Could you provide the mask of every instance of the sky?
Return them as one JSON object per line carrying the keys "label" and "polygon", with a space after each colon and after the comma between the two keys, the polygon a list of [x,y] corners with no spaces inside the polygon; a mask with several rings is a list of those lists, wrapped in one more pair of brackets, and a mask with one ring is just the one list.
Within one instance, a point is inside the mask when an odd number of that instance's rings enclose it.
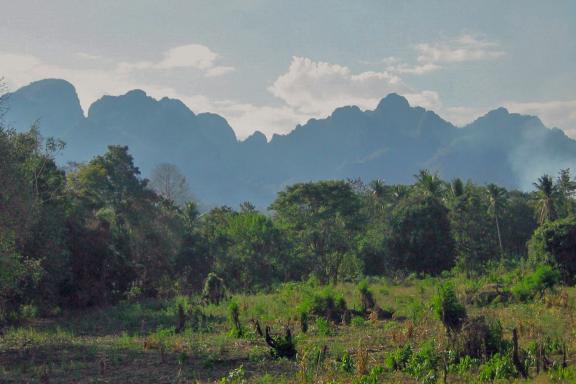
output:
{"label": "sky", "polygon": [[211,112],[224,116],[241,140],[258,129],[269,137],[275,133],[286,133],[311,118],[326,117],[338,106],[357,105],[363,109],[374,109],[380,99],[392,91],[404,95],[411,104],[431,109],[460,127],[492,109],[503,106],[514,112],[536,115],[548,126],[562,129],[576,139],[576,1],[570,0],[462,0],[352,1],[330,0],[178,0],[0,0],[0,73],[10,91],[42,78],[63,78],[75,85],[85,114],[91,104],[104,95],[121,95],[132,89],[142,89],[154,98],[169,97],[181,99],[194,113]]}

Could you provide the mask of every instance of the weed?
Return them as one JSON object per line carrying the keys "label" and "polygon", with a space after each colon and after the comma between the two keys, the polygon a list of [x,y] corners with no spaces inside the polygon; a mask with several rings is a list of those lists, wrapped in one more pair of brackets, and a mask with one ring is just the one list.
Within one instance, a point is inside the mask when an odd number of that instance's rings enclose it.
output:
{"label": "weed", "polygon": [[496,353],[485,363],[480,366],[479,371],[479,377],[481,381],[486,382],[492,382],[499,379],[510,379],[516,377],[516,372],[513,364],[509,355],[505,354],[503,355]]}
{"label": "weed", "polygon": [[351,325],[355,327],[364,327],[366,324],[366,319],[360,316],[354,316],[351,321]]}
{"label": "weed", "polygon": [[326,319],[322,318],[317,318],[315,322],[315,324],[318,334],[322,336],[330,336],[331,334],[331,329],[330,324]]}
{"label": "weed", "polygon": [[354,362],[351,355],[347,352],[346,352],[341,357],[339,366],[341,370],[348,373],[352,373],[354,370]]}
{"label": "weed", "polygon": [[229,303],[228,308],[229,323],[231,328],[229,334],[232,337],[239,338],[243,337],[244,333],[239,317],[240,315],[239,310],[239,306],[237,302],[233,300]]}
{"label": "weed", "polygon": [[437,294],[434,297],[432,303],[434,309],[438,317],[442,322],[448,332],[453,332],[458,331],[467,315],[464,306],[459,301],[456,295],[453,285],[449,283],[446,283],[439,285]]}

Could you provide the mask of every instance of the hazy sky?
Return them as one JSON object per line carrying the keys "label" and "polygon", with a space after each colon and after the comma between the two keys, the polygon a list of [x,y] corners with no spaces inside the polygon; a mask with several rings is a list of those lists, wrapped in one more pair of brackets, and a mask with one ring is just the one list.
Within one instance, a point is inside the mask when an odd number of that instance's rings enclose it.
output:
{"label": "hazy sky", "polygon": [[413,105],[421,105],[460,125],[501,104],[513,111],[539,115],[547,126],[557,126],[576,138],[576,1],[571,0],[383,1],[290,0],[280,1],[99,0],[95,1],[63,0],[0,0],[0,76],[4,76],[10,90],[43,78],[63,78],[75,84],[85,113],[91,103],[105,94],[117,95],[138,87],[157,98],[164,96],[181,98],[194,112],[211,111],[225,116],[241,139],[257,129],[269,135],[275,132],[284,133],[310,118],[327,116],[336,106],[355,104],[366,109],[373,109],[380,98],[393,91],[405,95]]}

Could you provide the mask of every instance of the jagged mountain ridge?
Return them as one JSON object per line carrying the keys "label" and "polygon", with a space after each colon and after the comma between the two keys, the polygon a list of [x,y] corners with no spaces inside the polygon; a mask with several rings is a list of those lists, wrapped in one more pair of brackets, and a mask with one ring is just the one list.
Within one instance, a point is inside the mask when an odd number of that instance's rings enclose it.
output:
{"label": "jagged mountain ridge", "polygon": [[264,208],[273,200],[276,192],[289,184],[300,181],[335,178],[383,179],[391,183],[408,183],[419,169],[424,168],[439,172],[443,178],[461,177],[481,183],[495,182],[508,187],[527,189],[536,178],[545,172],[554,173],[563,168],[576,166],[576,142],[557,129],[547,129],[537,117],[510,114],[504,107],[492,111],[466,126],[459,129],[433,112],[420,107],[412,107],[402,96],[391,94],[383,98],[374,111],[363,111],[354,106],[338,107],[328,118],[311,120],[285,135],[274,135],[269,143],[261,132],[256,132],[244,141],[239,141],[225,119],[218,115],[209,113],[195,114],[179,100],[164,98],[157,100],[146,95],[144,91],[134,90],[120,96],[105,96],[92,104],[84,117],[74,86],[63,80],[50,79],[35,82],[8,95],[5,123],[19,130],[25,130],[38,120],[42,135],[58,137],[67,142],[67,147],[58,161],[85,161],[105,151],[108,144],[128,145],[144,175],[148,174],[155,165],[164,162],[175,163],[187,177],[195,195],[206,205],[226,204],[234,206],[247,199]]}

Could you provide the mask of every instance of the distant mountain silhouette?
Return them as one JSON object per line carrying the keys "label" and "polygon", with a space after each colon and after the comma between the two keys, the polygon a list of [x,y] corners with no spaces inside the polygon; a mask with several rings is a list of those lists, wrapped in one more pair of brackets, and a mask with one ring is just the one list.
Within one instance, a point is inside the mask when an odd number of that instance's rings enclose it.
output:
{"label": "distant mountain silhouette", "polygon": [[262,133],[256,132],[244,141],[239,141],[225,119],[218,115],[209,113],[195,114],[179,100],[164,98],[156,101],[141,90],[133,90],[121,96],[105,96],[91,105],[85,118],[73,85],[63,80],[50,79],[36,82],[24,87],[9,95],[5,122],[18,130],[27,130],[37,120],[43,135],[57,137],[67,142],[67,147],[58,161],[86,161],[95,155],[103,153],[110,144],[128,145],[144,175],[148,174],[155,165],[166,162],[174,163],[186,174],[194,194],[206,205],[226,204],[234,206],[247,200],[265,208],[274,198],[277,191],[294,182],[322,179],[361,178],[367,181],[378,178],[391,183],[410,183],[419,169],[427,168],[447,179],[459,177],[481,183],[492,182],[511,188],[529,189],[532,182],[544,173],[556,173],[559,168],[576,167],[576,142],[557,129],[547,129],[537,117],[510,114],[505,108],[493,110],[465,127],[457,128],[434,113],[419,107],[411,107],[405,98],[396,94],[385,96],[374,111],[363,111],[354,106],[340,107],[325,119],[312,119],[285,135],[274,135],[270,143]]}

